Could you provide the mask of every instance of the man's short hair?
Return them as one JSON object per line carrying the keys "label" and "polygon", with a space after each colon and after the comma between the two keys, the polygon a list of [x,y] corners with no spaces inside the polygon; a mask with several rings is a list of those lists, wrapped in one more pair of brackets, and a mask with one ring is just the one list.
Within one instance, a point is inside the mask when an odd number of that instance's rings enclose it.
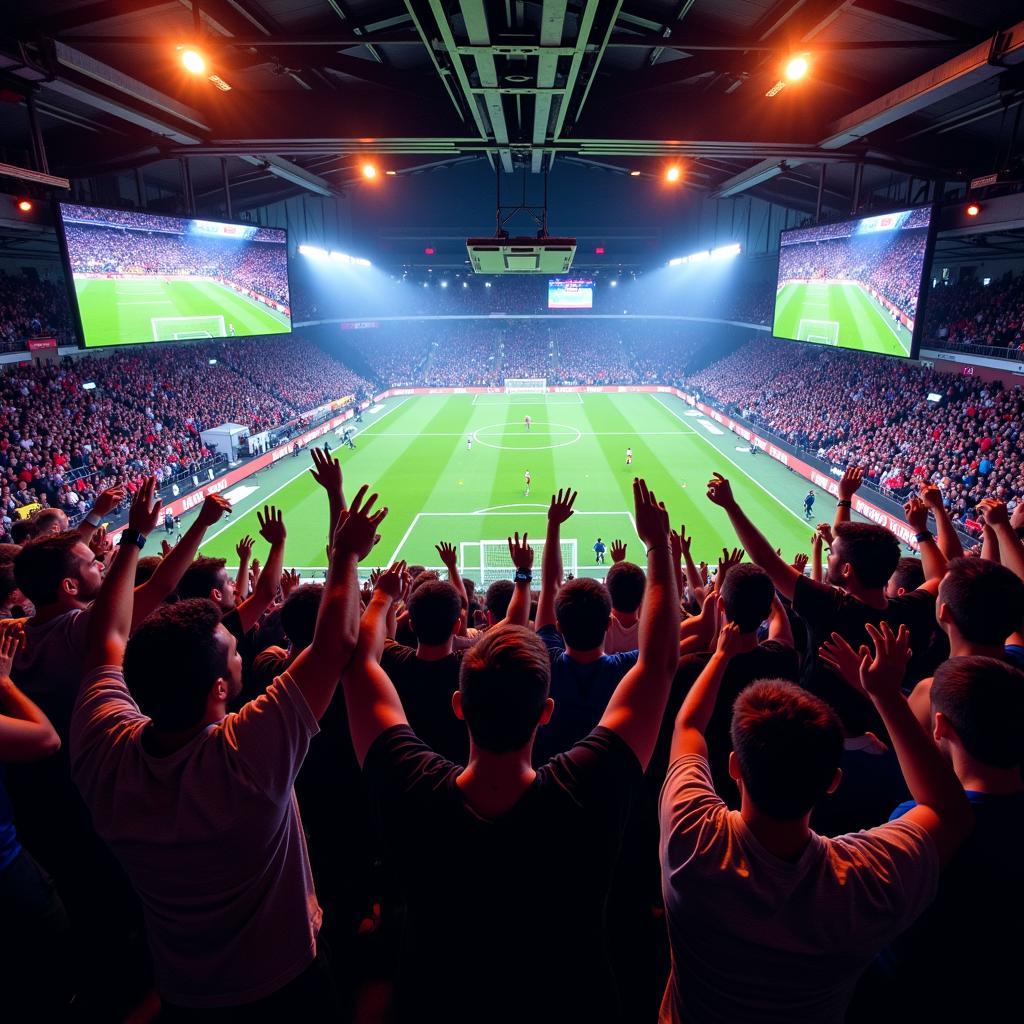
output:
{"label": "man's short hair", "polygon": [[222,612],[210,599],[187,599],[174,604],[162,606],[143,622],[131,636],[125,650],[123,671],[126,683],[141,710],[150,717],[157,728],[167,731],[179,731],[191,728],[200,722],[205,713],[210,689],[218,677],[226,677],[228,670],[225,646],[217,635]]}
{"label": "man's short hair", "polygon": [[910,592],[921,587],[925,581],[925,575],[922,561],[918,558],[907,556],[900,558],[894,571],[891,576],[890,581],[894,588]]}
{"label": "man's short hair", "polygon": [[324,589],[323,584],[303,584],[291,592],[282,605],[280,615],[280,625],[295,651],[309,647],[312,641]]}
{"label": "man's short hair", "polygon": [[555,614],[558,625],[567,646],[580,651],[593,650],[602,644],[610,620],[611,600],[607,589],[597,580],[583,577],[568,581],[558,591],[555,598]]}
{"label": "man's short hair", "polygon": [[163,560],[160,556],[150,555],[139,559],[136,566],[135,579],[136,588],[150,580]]}
{"label": "man's short hair", "polygon": [[503,753],[521,749],[528,743],[538,724],[550,688],[550,659],[546,646],[534,632],[523,627],[509,625],[484,633],[483,638],[464,653],[460,674],[460,690],[464,717],[473,742],[481,748],[494,753]]}
{"label": "man's short hair", "polygon": [[16,580],[19,588],[37,608],[46,606],[58,600],[61,582],[69,578],[77,579],[79,575],[79,560],[74,551],[84,541],[78,531],[67,531],[60,534],[45,536],[28,542],[21,549],[14,562]]}
{"label": "man's short hair", "polygon": [[876,524],[866,523],[842,522],[834,526],[834,537],[842,542],[842,559],[850,564],[860,583],[866,588],[880,588],[885,586],[900,560],[900,542],[892,532]]}
{"label": "man's short hair", "polygon": [[609,594],[612,608],[625,614],[630,614],[636,612],[642,601],[646,584],[646,577],[642,568],[634,563],[623,561],[612,565],[608,572],[605,583]]}
{"label": "man's short hair", "polygon": [[195,559],[182,576],[177,588],[179,596],[183,601],[200,598],[209,598],[212,590],[222,588],[224,580],[222,575],[226,567],[226,559],[202,556]]}
{"label": "man's short hair", "polygon": [[13,564],[21,549],[21,545],[10,543],[0,543],[0,564]]}
{"label": "man's short hair", "polygon": [[763,569],[751,563],[742,563],[729,569],[722,584],[721,595],[729,621],[735,623],[743,633],[752,633],[768,618],[775,592],[771,579]]}
{"label": "man's short hair", "polygon": [[970,642],[988,645],[1003,645],[1009,636],[1024,626],[1024,582],[1006,567],[986,559],[961,557],[949,561],[939,588],[939,601],[945,605],[952,620],[963,637]]}
{"label": "man's short hair", "polygon": [[429,578],[412,592],[409,602],[409,618],[418,642],[430,645],[445,644],[453,634],[462,611],[461,595],[451,583]]}
{"label": "man's short hair", "polygon": [[755,683],[743,690],[735,701],[731,727],[732,745],[738,759],[744,787],[755,807],[769,817],[783,821],[800,819],[825,795],[835,776],[843,751],[843,731],[838,717],[829,705],[800,687],[782,680],[767,680]]}
{"label": "man's short hair", "polygon": [[979,656],[950,658],[941,664],[935,672],[930,692],[932,713],[940,712],[949,720],[968,754],[983,764],[1002,769],[1010,769],[1020,765],[1024,759],[1024,673],[997,659]]}
{"label": "man's short hair", "polygon": [[30,520],[16,518],[12,523],[10,530],[11,539],[16,544],[21,545],[27,543],[32,537],[32,528]]}
{"label": "man's short hair", "polygon": [[54,524],[65,527],[67,523],[67,516],[62,510],[55,508],[44,508],[37,511],[30,519],[30,528],[32,536],[36,537],[41,535]]}
{"label": "man's short hair", "polygon": [[514,584],[511,580],[503,579],[494,581],[487,589],[484,600],[485,607],[495,622],[500,621],[506,617],[508,608],[514,593]]}

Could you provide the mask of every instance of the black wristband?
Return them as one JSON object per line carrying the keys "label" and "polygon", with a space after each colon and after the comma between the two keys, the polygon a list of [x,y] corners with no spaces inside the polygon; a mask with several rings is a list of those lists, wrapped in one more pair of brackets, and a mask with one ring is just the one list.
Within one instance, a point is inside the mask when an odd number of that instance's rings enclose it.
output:
{"label": "black wristband", "polygon": [[120,534],[119,544],[129,543],[133,543],[141,550],[144,546],[146,539],[144,535],[138,531],[130,529],[126,529]]}
{"label": "black wristband", "polygon": [[920,544],[920,543],[934,539],[933,538],[933,534],[929,531],[925,530],[925,531],[915,535],[915,541]]}
{"label": "black wristband", "polygon": [[844,508],[852,508],[852,501],[848,499],[842,499],[837,502],[837,507]]}
{"label": "black wristband", "polygon": [[527,570],[517,569],[514,575],[514,582],[532,582],[532,570]]}

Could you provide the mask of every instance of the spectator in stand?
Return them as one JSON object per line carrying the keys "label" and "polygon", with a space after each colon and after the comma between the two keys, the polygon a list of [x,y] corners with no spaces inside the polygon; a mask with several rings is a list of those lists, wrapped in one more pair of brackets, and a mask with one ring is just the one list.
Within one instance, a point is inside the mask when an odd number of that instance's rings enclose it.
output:
{"label": "spectator in stand", "polygon": [[643,570],[638,566],[625,560],[627,545],[617,540],[612,542],[610,551],[613,563],[605,580],[611,606],[609,621],[604,640],[604,652],[610,655],[634,651],[639,648],[639,611],[643,598],[646,580]]}

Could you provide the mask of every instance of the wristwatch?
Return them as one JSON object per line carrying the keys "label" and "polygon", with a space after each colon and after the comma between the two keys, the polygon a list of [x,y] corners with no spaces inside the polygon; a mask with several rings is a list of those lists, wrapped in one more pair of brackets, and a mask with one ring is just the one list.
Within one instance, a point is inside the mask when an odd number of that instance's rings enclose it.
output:
{"label": "wristwatch", "polygon": [[100,526],[103,518],[94,512],[90,512],[85,518],[85,522],[90,526],[96,528]]}
{"label": "wristwatch", "polygon": [[920,543],[934,539],[933,538],[933,534],[929,531],[925,530],[925,531],[915,535],[915,542]]}
{"label": "wristwatch", "polygon": [[844,508],[852,508],[852,501],[848,499],[842,499],[837,502],[837,507]]}
{"label": "wristwatch", "polygon": [[119,542],[120,544],[133,543],[137,545],[140,550],[143,548],[146,540],[145,535],[138,531],[130,529],[126,529],[121,533]]}
{"label": "wristwatch", "polygon": [[530,570],[517,569],[514,576],[514,582],[532,582],[532,571]]}

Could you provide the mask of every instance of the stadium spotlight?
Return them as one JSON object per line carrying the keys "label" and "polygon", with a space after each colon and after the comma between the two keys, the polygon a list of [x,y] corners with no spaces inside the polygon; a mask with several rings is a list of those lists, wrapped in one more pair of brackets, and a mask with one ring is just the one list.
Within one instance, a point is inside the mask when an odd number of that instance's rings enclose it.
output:
{"label": "stadium spotlight", "polygon": [[205,73],[207,67],[206,60],[202,53],[193,47],[179,47],[181,63],[185,70],[194,75],[201,75]]}
{"label": "stadium spotlight", "polygon": [[491,288],[492,286],[491,282],[487,281],[489,282],[485,282],[485,287],[487,288]]}
{"label": "stadium spotlight", "polygon": [[372,163],[367,162],[362,165],[361,170],[363,177],[369,180],[372,180],[376,178],[378,173],[376,166]]}
{"label": "stadium spotlight", "polygon": [[676,164],[666,168],[665,177],[666,182],[675,184],[681,180],[681,169]]}
{"label": "stadium spotlight", "polygon": [[741,248],[740,243],[736,243],[723,246],[710,250],[710,259],[721,259],[734,257],[740,254]]}
{"label": "stadium spotlight", "polygon": [[465,282],[465,280],[462,284],[462,288],[465,289],[469,288],[468,287],[468,282]]}
{"label": "stadium spotlight", "polygon": [[710,250],[702,250],[691,254],[685,257],[677,257],[670,260],[668,264],[671,267],[693,264],[713,260],[719,260],[731,258],[737,256],[741,253],[741,246],[738,242],[727,245]]}
{"label": "stadium spotlight", "polygon": [[327,258],[329,254],[327,250],[317,246],[305,244],[300,244],[298,248],[299,253],[312,258],[321,259]]}
{"label": "stadium spotlight", "polygon": [[446,280],[442,280],[441,283],[441,287],[443,288],[447,288],[448,286],[448,281]]}
{"label": "stadium spotlight", "polygon": [[810,67],[809,60],[805,54],[799,54],[791,57],[785,65],[784,74],[786,80],[791,83],[799,81],[806,77]]}
{"label": "stadium spotlight", "polygon": [[968,217],[977,217],[981,211],[981,207],[978,203],[972,202],[966,208],[965,212]]}
{"label": "stadium spotlight", "polygon": [[614,279],[610,281],[610,286],[614,288],[615,287],[617,287],[618,281]]}
{"label": "stadium spotlight", "polygon": [[26,198],[20,198],[16,204],[18,210],[23,213],[30,213],[34,207],[32,201]]}
{"label": "stadium spotlight", "polygon": [[388,176],[396,176],[397,172],[394,170],[386,170],[385,173]]}
{"label": "stadium spotlight", "polygon": [[630,176],[635,177],[639,177],[642,173],[638,170],[633,170],[629,171]]}

